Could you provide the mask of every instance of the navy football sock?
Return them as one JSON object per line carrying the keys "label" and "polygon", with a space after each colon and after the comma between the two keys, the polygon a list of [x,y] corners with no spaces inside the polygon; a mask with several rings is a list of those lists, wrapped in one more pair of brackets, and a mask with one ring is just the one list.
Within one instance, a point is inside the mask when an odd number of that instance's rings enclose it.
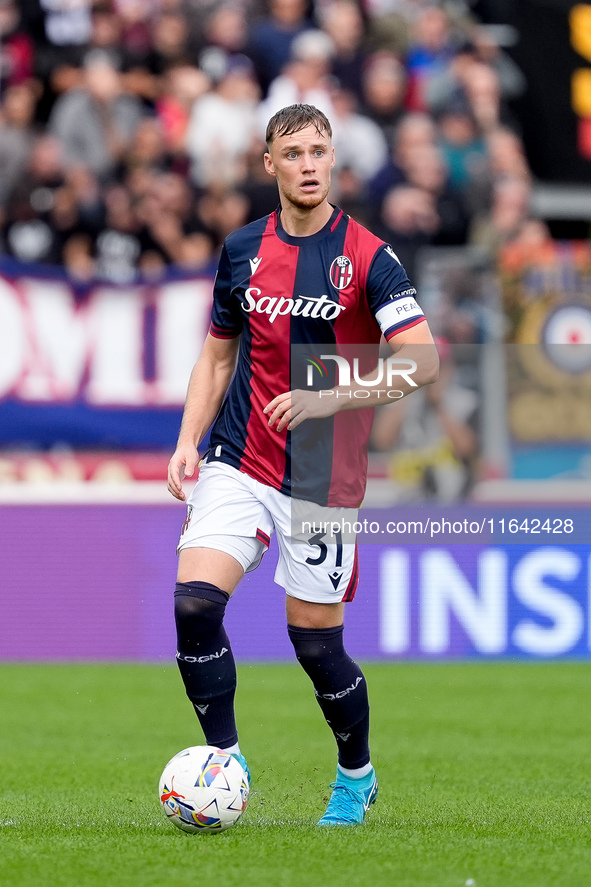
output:
{"label": "navy football sock", "polygon": [[365,766],[369,761],[369,705],[365,678],[360,668],[347,654],[343,645],[343,625],[326,629],[302,628],[288,625],[288,634],[293,644],[298,660],[312,681],[318,702],[329,725],[334,733],[338,748],[338,763],[347,769],[355,769]]}
{"label": "navy football sock", "polygon": [[229,640],[223,625],[224,612],[230,595],[208,582],[194,581],[185,583],[177,583],[175,589],[175,618],[177,630],[177,661],[187,694],[194,707],[204,733],[207,744],[223,748],[234,745],[238,740],[234,712],[234,700],[236,685],[236,668]]}

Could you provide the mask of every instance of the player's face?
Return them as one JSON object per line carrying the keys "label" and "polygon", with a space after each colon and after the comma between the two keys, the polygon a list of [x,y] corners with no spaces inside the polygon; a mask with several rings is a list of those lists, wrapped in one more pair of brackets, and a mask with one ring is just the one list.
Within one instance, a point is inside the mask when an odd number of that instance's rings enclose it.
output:
{"label": "player's face", "polygon": [[334,165],[334,150],[327,132],[319,133],[314,125],[310,125],[294,134],[277,137],[272,143],[264,158],[266,171],[277,179],[280,196],[299,209],[312,209],[321,204],[327,198],[331,180],[331,170]]}

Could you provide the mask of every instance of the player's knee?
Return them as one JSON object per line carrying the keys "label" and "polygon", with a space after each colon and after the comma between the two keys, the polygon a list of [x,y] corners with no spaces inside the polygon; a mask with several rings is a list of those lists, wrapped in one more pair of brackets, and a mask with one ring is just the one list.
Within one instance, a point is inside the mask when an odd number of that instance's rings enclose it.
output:
{"label": "player's knee", "polygon": [[222,624],[229,595],[218,587],[206,582],[195,581],[183,583],[178,582],[175,587],[174,597],[175,601],[174,611],[178,634],[188,634],[193,637],[207,635],[217,632]]}

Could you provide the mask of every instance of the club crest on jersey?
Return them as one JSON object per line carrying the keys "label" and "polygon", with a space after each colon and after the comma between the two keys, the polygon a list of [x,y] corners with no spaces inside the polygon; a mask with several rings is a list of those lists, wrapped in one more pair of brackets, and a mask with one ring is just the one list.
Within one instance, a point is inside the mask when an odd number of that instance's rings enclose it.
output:
{"label": "club crest on jersey", "polygon": [[336,289],[341,290],[349,285],[353,276],[353,265],[350,259],[344,255],[340,255],[332,262],[329,273],[332,284]]}

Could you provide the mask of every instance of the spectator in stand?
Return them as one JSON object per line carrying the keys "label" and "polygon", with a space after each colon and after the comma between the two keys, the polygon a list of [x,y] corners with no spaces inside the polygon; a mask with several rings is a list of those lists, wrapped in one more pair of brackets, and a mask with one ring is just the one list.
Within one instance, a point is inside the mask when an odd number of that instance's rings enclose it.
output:
{"label": "spectator in stand", "polygon": [[190,273],[198,272],[204,274],[215,275],[218,257],[214,247],[214,241],[211,234],[204,230],[192,233],[183,239],[181,253],[177,260],[176,265],[180,270]]}
{"label": "spectator in stand", "polygon": [[467,239],[468,229],[468,219],[464,206],[463,194],[450,189],[448,170],[439,147],[431,145],[418,148],[410,155],[405,164],[406,179],[408,183],[429,193],[434,199],[440,223],[433,241],[435,245],[464,245]]}
{"label": "spectator in stand", "polygon": [[3,98],[0,108],[0,207],[3,207],[14,184],[23,174],[35,141],[36,129],[34,122],[37,92],[34,82],[26,82],[21,84],[9,86],[3,94]]}
{"label": "spectator in stand", "polygon": [[207,235],[211,244],[213,240],[212,232],[207,231],[195,210],[195,194],[190,184],[186,178],[174,172],[158,176],[154,184],[154,193],[158,201],[162,213],[174,216],[178,221],[181,240],[196,233]]}
{"label": "spectator in stand", "polygon": [[252,65],[246,56],[238,56],[229,60],[227,69],[213,91],[204,94],[194,104],[187,129],[185,148],[191,160],[191,175],[195,184],[204,186],[213,181],[225,182],[232,185],[243,179],[245,168],[245,156],[256,130],[257,103],[260,96]]}
{"label": "spectator in stand", "polygon": [[338,169],[333,170],[330,200],[338,205],[356,221],[368,228],[371,222],[369,209],[366,197],[365,184],[356,172],[347,166],[342,166]]}
{"label": "spectator in stand", "polygon": [[121,18],[108,0],[92,4],[92,9],[90,38],[87,50],[101,50],[111,57],[120,71],[124,70],[128,62],[128,58],[123,38],[123,23]]}
{"label": "spectator in stand", "polygon": [[426,84],[424,93],[426,105],[431,112],[436,114],[450,107],[457,108],[462,101],[467,106],[466,85],[470,80],[472,68],[476,64],[485,64],[493,70],[497,78],[500,95],[503,100],[512,99],[522,94],[525,88],[524,76],[512,60],[487,38],[483,29],[475,25],[470,30],[471,41],[465,41],[458,46],[449,64],[431,76]]}
{"label": "spectator in stand", "polygon": [[332,95],[333,112],[332,116],[333,134],[333,144],[335,148],[336,164],[336,171],[344,167],[349,168],[364,183],[373,178],[388,160],[388,145],[380,127],[368,117],[357,112],[355,95],[342,89],[336,89]]}
{"label": "spectator in stand", "polygon": [[467,494],[475,478],[475,460],[478,449],[478,438],[476,433],[478,397],[475,391],[461,384],[450,345],[440,341],[438,347],[441,362],[438,381],[416,393],[416,400],[409,398],[376,411],[370,442],[373,449],[391,453],[388,475],[398,484],[398,501],[413,501],[429,498],[445,502],[457,501]]}
{"label": "spectator in stand", "polygon": [[73,238],[86,238],[90,240],[90,234],[81,217],[74,189],[66,182],[63,186],[57,189],[54,195],[53,204],[46,218],[52,230],[54,242],[52,253],[47,260],[54,264],[64,264],[65,260],[64,255],[65,246]]}
{"label": "spectator in stand", "polygon": [[369,51],[374,52],[388,51],[403,57],[408,50],[410,44],[411,24],[422,4],[421,0],[410,0],[405,5],[398,0],[388,0],[384,3],[375,3],[370,0],[364,6],[368,13],[367,30],[367,44]]}
{"label": "spectator in stand", "polygon": [[33,76],[34,54],[34,45],[26,29],[26,23],[21,21],[21,17],[17,4],[11,0],[4,0],[0,6],[0,95],[4,95],[6,88],[22,84],[30,80]]}
{"label": "spectator in stand", "polygon": [[211,266],[213,257],[214,237],[193,215],[193,196],[186,180],[176,174],[171,173],[156,177],[151,191],[142,198],[137,207],[137,215],[146,228],[156,248],[143,252],[144,260],[140,266],[143,273],[147,273],[153,276],[166,268],[166,264],[187,270],[201,271]]}
{"label": "spectator in stand", "polygon": [[[448,342],[462,346],[480,344],[487,341],[490,321],[483,291],[482,279],[476,269],[467,262],[460,262],[454,266],[453,263],[440,274],[441,295],[440,316],[442,334]],[[458,353],[468,357],[468,349],[459,348]],[[478,352],[472,351],[473,356]]]}
{"label": "spectator in stand", "polygon": [[471,192],[482,191],[489,177],[489,171],[486,144],[474,118],[468,110],[461,105],[456,108],[450,107],[438,117],[439,146],[448,168],[450,185],[455,191],[463,192],[467,195]]}
{"label": "spectator in stand", "polygon": [[83,284],[90,282],[96,275],[96,263],[93,254],[93,245],[91,236],[87,234],[73,234],[64,243],[62,254],[63,265],[69,277],[74,283]]}
{"label": "spectator in stand", "polygon": [[397,56],[389,52],[382,51],[374,54],[368,58],[362,75],[363,113],[379,125],[389,143],[393,140],[397,126],[405,112],[405,100],[407,88],[407,76],[403,65]]}
{"label": "spectator in stand", "polygon": [[80,85],[82,62],[92,33],[91,2],[74,3],[69,0],[44,1],[29,3],[27,20],[29,33],[35,34],[35,74],[45,88],[40,105],[40,119],[46,122],[57,97],[63,93]]}
{"label": "spectator in stand", "polygon": [[332,0],[328,6],[320,9],[320,18],[323,30],[329,35],[333,43],[333,51],[331,65],[332,72],[343,89],[355,94],[360,103],[363,99],[362,82],[367,53],[363,47],[364,35],[364,21],[358,4],[352,0]]}
{"label": "spectator in stand", "polygon": [[258,79],[265,94],[271,83],[281,72],[290,59],[293,40],[304,31],[313,27],[309,12],[308,0],[269,0],[269,14],[254,23],[251,31],[248,54],[253,60]]}
{"label": "spectator in stand", "polygon": [[434,195],[424,189],[408,185],[401,185],[389,190],[382,204],[380,216],[373,229],[378,236],[390,243],[409,274],[410,279],[417,280],[417,255],[421,249],[434,243],[441,224]]}
{"label": "spectator in stand", "polygon": [[490,160],[486,141],[480,134],[474,118],[468,111],[449,109],[439,117],[439,139],[438,143],[449,172],[449,184],[452,191],[461,197],[465,212],[471,217],[486,210],[490,206],[491,190],[491,171]]}
{"label": "spectator in stand", "polygon": [[144,60],[151,46],[151,36],[150,25],[151,21],[160,9],[160,0],[112,0],[112,7],[121,20],[122,34],[122,41],[129,55],[140,63]]}
{"label": "spectator in stand", "polygon": [[[230,3],[224,3],[218,7],[214,7],[205,22],[204,31],[205,52],[211,51],[220,53],[222,57],[237,54],[246,54],[248,41],[248,22],[244,8]],[[203,53],[203,48],[200,53],[200,63]]]}
{"label": "spectator in stand", "polygon": [[14,189],[8,201],[5,216],[6,221],[3,232],[3,251],[10,256],[24,263],[32,262],[45,263],[53,261],[55,252],[54,233],[50,226],[32,206],[26,192],[22,189]]}
{"label": "spectator in stand", "polygon": [[157,93],[157,83],[146,67],[147,51],[141,52],[129,47],[126,38],[123,18],[109,0],[100,0],[92,5],[92,30],[88,50],[101,50],[110,55],[121,74],[122,85],[125,91],[143,99],[150,105],[155,98]]}
{"label": "spectator in stand", "polygon": [[8,254],[24,262],[50,262],[55,260],[56,250],[56,238],[50,222],[49,214],[53,206],[56,192],[63,186],[65,180],[62,153],[58,142],[50,136],[42,135],[34,144],[26,167],[20,178],[16,181],[7,201],[4,235],[5,248]]}
{"label": "spectator in stand", "polygon": [[264,133],[269,118],[280,109],[296,103],[310,104],[319,109],[331,118],[334,114],[332,102],[332,91],[334,82],[330,76],[331,62],[334,51],[334,46],[330,37],[321,30],[307,30],[295,38],[292,44],[292,59],[287,63],[282,72],[270,85],[267,98],[258,107],[259,133]]}
{"label": "spectator in stand", "polygon": [[500,257],[503,269],[507,271],[513,269],[517,275],[522,272],[524,267],[553,266],[556,262],[557,244],[552,238],[547,224],[539,219],[525,218],[510,237],[500,250]]}
{"label": "spectator in stand", "polygon": [[518,178],[530,182],[531,176],[522,141],[514,131],[507,127],[500,126],[487,134],[486,141],[492,179],[495,181],[503,177]]}
{"label": "spectator in stand", "polygon": [[495,257],[503,246],[518,235],[522,228],[524,222],[529,218],[531,194],[531,184],[523,178],[501,178],[494,184],[491,210],[475,217],[472,221],[469,242],[486,250]]}
{"label": "spectator in stand", "polygon": [[183,63],[178,63],[170,66],[161,79],[161,91],[156,103],[156,112],[162,126],[164,140],[171,153],[177,157],[184,157],[187,134],[187,129],[192,109],[198,100],[208,92],[211,85],[210,81],[206,74],[197,67]]}
{"label": "spectator in stand", "polygon": [[471,42],[463,41],[456,49],[448,64],[433,72],[424,86],[423,95],[426,110],[435,116],[450,108],[457,109],[469,109],[468,101],[465,93],[464,84],[469,75],[469,71],[477,59],[475,48]]}
{"label": "spectator in stand", "polygon": [[414,112],[405,115],[401,120],[396,132],[394,147],[394,157],[401,170],[405,170],[408,164],[412,159],[416,151],[426,147],[431,147],[436,143],[437,135],[436,123],[426,114],[419,112]]}
{"label": "spectator in stand", "polygon": [[209,230],[214,232],[220,247],[224,240],[233,230],[246,224],[249,211],[249,203],[245,194],[219,184],[214,184],[208,188],[198,204],[201,218]]}
{"label": "spectator in stand", "polygon": [[412,28],[411,44],[406,57],[406,64],[409,75],[409,93],[406,104],[409,109],[422,111],[427,109],[427,92],[430,79],[441,74],[449,65],[454,55],[456,40],[447,12],[439,6],[429,6],[417,13]]}
{"label": "spectator in stand", "polygon": [[[96,239],[96,254],[97,272],[99,276],[118,283],[128,283],[134,280],[143,253],[158,251],[155,243],[141,223],[133,209],[128,191],[121,185],[110,186],[105,196],[106,214],[105,225]],[[163,265],[165,256],[161,256]]]}
{"label": "spectator in stand", "polygon": [[465,70],[463,87],[469,108],[483,134],[494,132],[500,125],[511,125],[515,129],[517,125],[502,98],[499,78],[497,73],[490,65],[479,62],[475,62]]}
{"label": "spectator in stand", "polygon": [[245,7],[232,3],[227,2],[214,7],[206,21],[204,33],[208,45],[220,47],[230,54],[237,53],[244,53],[248,43],[248,23]]}
{"label": "spectator in stand", "polygon": [[146,117],[139,122],[131,140],[129,147],[123,156],[117,178],[123,180],[137,172],[157,173],[169,171],[173,166],[173,157],[167,150],[160,121],[156,118]]}
{"label": "spectator in stand", "polygon": [[497,75],[500,87],[501,96],[505,101],[514,99],[520,96],[525,92],[527,85],[524,75],[512,58],[490,37],[490,33],[477,23],[472,23],[469,32],[469,38],[474,48],[476,60],[491,66]]}
{"label": "spectator in stand", "polygon": [[70,166],[65,171],[65,179],[74,193],[80,218],[85,228],[96,236],[104,224],[105,216],[105,209],[99,181],[95,175],[85,166]]}
{"label": "spectator in stand", "polygon": [[260,161],[266,150],[265,139],[256,137],[252,141],[246,157],[246,174],[240,189],[248,200],[249,208],[247,222],[255,221],[274,211],[278,205],[278,192],[275,180],[270,177]]}
{"label": "spectator in stand", "polygon": [[197,47],[192,38],[188,17],[181,9],[163,9],[161,13],[152,19],[151,34],[151,50],[148,56],[147,63],[148,70],[155,76],[160,76],[173,64],[192,62],[197,56]]}
{"label": "spectator in stand", "polygon": [[50,130],[61,143],[66,164],[83,164],[105,182],[110,179],[129,145],[143,114],[142,108],[138,99],[123,92],[120,76],[109,56],[99,50],[85,57],[84,86],[62,95],[55,104],[50,121]]}
{"label": "spectator in stand", "polygon": [[413,112],[403,116],[396,128],[391,146],[390,156],[382,168],[368,183],[368,202],[378,214],[383,195],[390,189],[406,181],[406,167],[416,151],[424,147],[432,147],[436,144],[437,131],[435,123],[429,115],[421,112]]}

